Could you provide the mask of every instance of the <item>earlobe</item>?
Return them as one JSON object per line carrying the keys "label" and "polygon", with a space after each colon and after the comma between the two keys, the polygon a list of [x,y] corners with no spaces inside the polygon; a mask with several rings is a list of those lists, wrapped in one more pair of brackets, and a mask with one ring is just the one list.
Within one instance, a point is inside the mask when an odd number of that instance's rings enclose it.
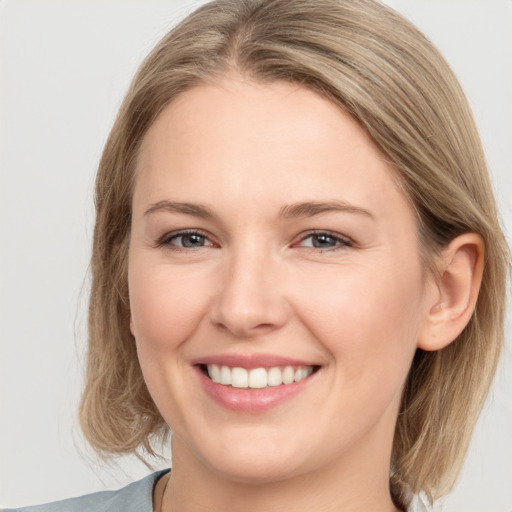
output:
{"label": "earlobe", "polygon": [[430,284],[434,288],[428,308],[426,320],[418,341],[418,347],[427,351],[438,350],[448,345],[457,338],[469,322],[474,311],[482,279],[484,263],[484,244],[482,238],[474,233],[466,233],[454,239],[442,253],[437,265],[438,269],[438,277]]}

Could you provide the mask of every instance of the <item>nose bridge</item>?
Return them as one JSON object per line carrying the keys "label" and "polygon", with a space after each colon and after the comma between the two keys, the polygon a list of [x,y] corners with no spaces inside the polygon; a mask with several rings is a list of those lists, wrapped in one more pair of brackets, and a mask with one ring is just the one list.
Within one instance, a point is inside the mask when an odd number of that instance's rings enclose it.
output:
{"label": "nose bridge", "polygon": [[287,312],[287,306],[283,291],[278,285],[279,279],[279,261],[268,247],[254,240],[232,248],[225,262],[219,292],[212,310],[212,319],[218,326],[228,330],[237,337],[248,337],[270,331],[282,326],[286,320]]}

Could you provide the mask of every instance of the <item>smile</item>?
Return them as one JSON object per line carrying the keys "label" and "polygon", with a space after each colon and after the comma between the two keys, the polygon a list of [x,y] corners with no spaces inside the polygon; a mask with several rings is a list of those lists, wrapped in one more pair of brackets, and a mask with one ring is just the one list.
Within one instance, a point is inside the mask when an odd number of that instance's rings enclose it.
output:
{"label": "smile", "polygon": [[225,365],[211,364],[207,364],[206,369],[208,377],[215,383],[235,388],[252,389],[260,389],[268,387],[273,387],[291,384],[305,379],[312,374],[315,368],[312,366],[275,366],[267,368],[262,367],[249,369],[238,367],[230,367]]}
{"label": "smile", "polygon": [[239,413],[247,413],[254,414],[263,413],[286,403],[293,401],[296,396],[315,386],[322,366],[305,360],[301,360],[270,354],[224,354],[206,356],[191,361],[192,365],[207,396],[224,408]]}

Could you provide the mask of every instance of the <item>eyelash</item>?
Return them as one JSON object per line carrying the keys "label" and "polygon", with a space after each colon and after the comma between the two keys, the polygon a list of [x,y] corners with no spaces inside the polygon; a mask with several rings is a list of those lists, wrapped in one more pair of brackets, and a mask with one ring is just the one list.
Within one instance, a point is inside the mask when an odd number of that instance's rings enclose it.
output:
{"label": "eyelash", "polygon": [[334,232],[323,230],[315,230],[308,233],[299,240],[299,244],[310,238],[323,236],[332,239],[338,245],[334,246],[325,248],[317,247],[310,247],[311,249],[315,249],[322,252],[333,251],[343,249],[348,247],[352,247],[356,244],[349,238]]}
{"label": "eyelash", "polygon": [[[307,233],[300,238],[298,242],[293,243],[292,247],[294,247],[308,239],[322,236],[333,240],[336,245],[326,248],[310,246],[304,246],[316,251],[323,252],[334,251],[355,246],[354,242],[349,238],[333,232],[324,230],[315,230]],[[184,247],[173,244],[172,241],[181,238],[188,236],[197,236],[209,241],[209,235],[199,230],[189,229],[165,234],[155,245],[157,247],[167,247],[174,251],[186,251],[196,249],[200,249],[204,247],[211,247],[215,245],[214,243],[210,241],[210,245],[204,245],[197,247]]]}
{"label": "eyelash", "polygon": [[[166,234],[155,243],[156,247],[163,247],[165,246],[175,251],[186,251],[190,249],[199,249],[205,246],[187,248],[172,244],[172,240],[174,240],[188,236],[197,236],[208,240],[208,235],[200,230],[190,229],[188,230],[183,230]],[[210,245],[206,246],[210,248]],[[211,241],[210,243],[214,245]]]}

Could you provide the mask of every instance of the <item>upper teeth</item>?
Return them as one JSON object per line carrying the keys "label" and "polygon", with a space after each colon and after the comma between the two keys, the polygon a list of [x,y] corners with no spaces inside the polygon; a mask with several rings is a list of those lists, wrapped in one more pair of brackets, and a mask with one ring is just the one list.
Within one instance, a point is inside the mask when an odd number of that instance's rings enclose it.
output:
{"label": "upper teeth", "polygon": [[305,367],[301,366],[295,367],[291,366],[279,367],[247,369],[239,367],[232,368],[227,366],[222,366],[215,364],[208,364],[207,369],[208,375],[214,382],[238,388],[264,388],[268,386],[277,386],[283,384],[290,384],[304,379],[310,375],[313,370],[313,366]]}

